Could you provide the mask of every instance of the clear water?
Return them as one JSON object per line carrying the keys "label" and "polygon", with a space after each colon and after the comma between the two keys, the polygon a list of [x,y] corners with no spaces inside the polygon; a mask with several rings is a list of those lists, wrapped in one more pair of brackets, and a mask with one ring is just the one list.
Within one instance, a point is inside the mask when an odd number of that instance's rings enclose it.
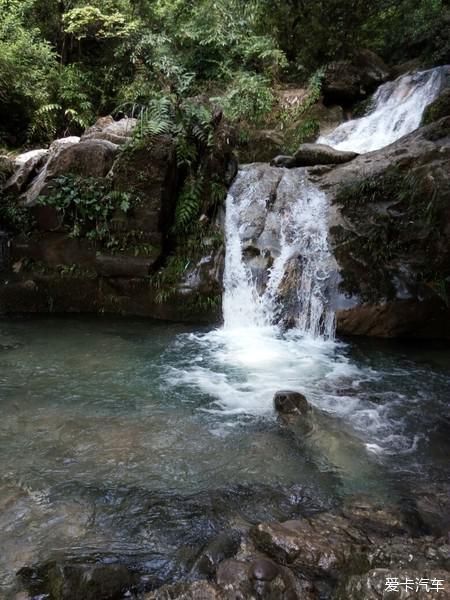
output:
{"label": "clear water", "polygon": [[[253,336],[227,338],[226,329],[209,331],[139,320],[72,318],[22,318],[0,322],[0,452],[2,468],[0,482],[0,596],[13,584],[15,572],[22,566],[62,555],[115,556],[138,565],[154,585],[187,574],[202,544],[222,530],[265,519],[283,519],[330,507],[349,494],[364,493],[391,501],[412,497],[418,484],[429,487],[446,478],[449,451],[450,350],[443,348],[358,342],[351,345],[308,339],[299,344],[294,335],[275,344],[275,333],[257,329]],[[272,392],[286,386],[303,391],[318,410],[310,428],[296,432],[278,423],[272,409]]]}

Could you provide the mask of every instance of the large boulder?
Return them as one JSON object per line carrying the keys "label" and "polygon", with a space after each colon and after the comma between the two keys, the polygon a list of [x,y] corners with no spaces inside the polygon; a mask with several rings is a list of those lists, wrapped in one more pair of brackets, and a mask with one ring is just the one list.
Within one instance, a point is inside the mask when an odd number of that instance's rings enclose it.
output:
{"label": "large boulder", "polygon": [[388,68],[381,58],[374,53],[368,50],[362,50],[355,53],[351,59],[344,61],[335,61],[326,66],[322,87],[325,104],[333,104],[350,105],[366,97],[374,91],[376,87],[388,79],[390,73]]}
{"label": "large boulder", "polygon": [[23,191],[30,181],[44,164],[49,151],[46,149],[37,149],[18,155],[14,160],[14,171],[4,184],[3,191],[5,191],[17,194]]}
{"label": "large boulder", "polygon": [[87,129],[81,138],[82,140],[95,139],[103,139],[119,145],[127,143],[131,138],[134,129],[137,123],[137,119],[125,117],[116,122],[111,115],[106,117],[102,117],[92,126]]}
{"label": "large boulder", "polygon": [[415,131],[383,149],[360,156],[348,164],[340,165],[324,174],[318,173],[312,177],[328,195],[332,203],[331,239],[334,253],[340,267],[342,297],[336,301],[338,329],[341,333],[387,337],[409,336],[424,337],[450,337],[450,310],[447,302],[450,289],[450,180],[448,168],[450,160],[450,116]]}

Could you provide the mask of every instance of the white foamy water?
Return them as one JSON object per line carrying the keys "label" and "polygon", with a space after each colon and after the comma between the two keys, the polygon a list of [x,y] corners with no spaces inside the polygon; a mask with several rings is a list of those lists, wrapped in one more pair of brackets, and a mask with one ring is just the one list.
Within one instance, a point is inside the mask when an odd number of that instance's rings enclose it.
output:
{"label": "white foamy water", "polygon": [[[373,455],[412,452],[418,443],[404,432],[403,421],[394,415],[395,408],[406,403],[405,398],[395,395],[384,402],[374,403],[369,394],[361,390],[366,384],[376,385],[384,375],[366,367],[353,364],[344,345],[334,341],[334,314],[329,302],[334,284],[335,263],[328,244],[328,202],[326,196],[309,181],[306,169],[276,170],[258,165],[250,165],[241,170],[229,192],[226,207],[226,252],[223,307],[224,327],[204,335],[192,335],[179,342],[198,358],[181,368],[176,366],[170,369],[168,380],[174,385],[188,386],[211,398],[205,410],[222,415],[273,416],[273,394],[280,389],[292,389],[304,393],[312,405],[347,424],[359,442],[359,446]],[[339,148],[364,152],[389,144],[418,127],[425,106],[438,94],[442,73],[439,69],[405,76],[380,87],[373,99],[371,112],[363,118],[345,123],[321,141]],[[289,316],[292,329],[286,332],[280,291],[294,264],[296,285],[294,302],[295,314]],[[245,253],[250,248],[259,259],[264,256],[266,243],[270,249],[272,262],[262,283],[260,262],[254,263]],[[338,455],[337,447],[344,445],[349,434],[341,432],[335,439],[332,455]],[[274,233],[278,244],[273,244]]]}
{"label": "white foamy water", "polygon": [[445,67],[440,67],[426,71],[404,75],[379,87],[373,97],[370,110],[365,116],[343,123],[327,136],[322,136],[318,139],[318,143],[327,144],[337,149],[362,153],[376,150],[390,144],[419,127],[423,111],[439,94],[441,81]]}
{"label": "white foamy water", "polygon": [[[284,170],[277,188],[277,196],[282,199],[282,207],[275,217],[278,221],[280,250],[269,270],[267,283],[262,293],[258,291],[258,281],[253,278],[251,268],[244,259],[243,246],[243,237],[247,226],[246,219],[250,205],[259,205],[261,212],[265,211],[265,199],[260,194],[260,187],[253,183],[251,170],[240,173],[227,198],[226,211],[226,253],[224,283],[225,289],[223,303],[224,325],[225,329],[277,326],[284,313],[278,296],[289,262],[295,261],[301,274],[297,287],[298,312],[296,316],[296,328],[304,334],[328,339],[334,337],[334,314],[330,307],[326,292],[326,284],[335,265],[328,244],[328,203],[325,195],[309,182],[304,169]],[[243,188],[245,193],[239,193]]]}

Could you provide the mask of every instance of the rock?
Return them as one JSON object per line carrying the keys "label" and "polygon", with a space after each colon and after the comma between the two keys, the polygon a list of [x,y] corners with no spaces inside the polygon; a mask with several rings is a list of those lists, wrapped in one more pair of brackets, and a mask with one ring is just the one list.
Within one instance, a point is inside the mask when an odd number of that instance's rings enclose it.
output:
{"label": "rock", "polygon": [[258,162],[269,162],[273,156],[281,152],[284,144],[284,137],[281,132],[274,130],[255,130],[250,132],[247,139],[239,146],[238,152],[239,162],[244,164]]}
{"label": "rock", "polygon": [[159,252],[156,250],[153,256],[129,256],[122,254],[111,255],[101,254],[97,254],[95,261],[95,269],[99,275],[107,277],[118,277],[143,278],[148,276],[151,268],[159,256]]}
{"label": "rock", "polygon": [[14,158],[9,155],[5,154],[0,156],[0,192],[4,185],[9,178],[13,175],[15,168],[14,162]]}
{"label": "rock", "polygon": [[39,195],[43,195],[51,184],[51,180],[61,175],[72,174],[87,177],[105,177],[111,168],[118,146],[106,140],[90,139],[80,142],[80,138],[74,136],[55,140],[48,151],[46,151],[47,160],[44,164],[40,163],[41,170],[31,184],[22,195],[26,206],[34,206]]}
{"label": "rock", "polygon": [[450,337],[450,311],[446,299],[449,292],[450,254],[450,181],[448,173],[450,158],[450,117],[446,117],[413,132],[385,148],[359,156],[349,163],[337,166],[327,173],[313,176],[314,180],[328,196],[333,206],[333,221],[330,229],[333,252],[340,267],[341,282],[340,287],[347,306],[341,308],[337,299],[337,329],[342,334],[368,335],[383,337]]}
{"label": "rock", "polygon": [[58,152],[57,152],[48,165],[48,177],[53,178],[59,175],[68,173],[80,175],[84,177],[105,177],[111,169],[115,156],[117,152],[118,146],[110,141],[98,139],[88,139],[77,143],[66,145]]}
{"label": "rock", "polygon": [[127,592],[137,583],[138,579],[126,566],[118,564],[107,564],[87,562],[60,562],[52,561],[33,568],[24,568],[19,571],[18,576],[26,588],[34,595],[42,594],[47,595],[53,600],[109,600],[122,600]]}
{"label": "rock", "polygon": [[444,117],[450,116],[450,88],[446,88],[438,97],[438,98],[428,105],[425,109],[422,118],[422,125],[427,125]]}
{"label": "rock", "polygon": [[81,268],[94,268],[96,261],[96,250],[94,244],[88,240],[72,238],[67,233],[47,233],[25,238],[15,238],[11,245],[11,256],[13,260],[30,259],[52,268],[65,265],[71,266],[76,264]]}
{"label": "rock", "polygon": [[405,521],[405,516],[394,506],[387,506],[385,502],[382,504],[375,504],[370,498],[360,497],[353,497],[345,501],[342,512],[343,516],[350,521],[362,531],[378,535],[389,535],[406,533],[409,529]]}
{"label": "rock", "polygon": [[[400,570],[386,569],[374,569],[362,575],[354,575],[340,585],[334,596],[335,600],[379,600],[380,598],[404,600],[412,599],[416,600],[448,600],[450,596],[449,577],[449,571],[436,570],[416,571],[409,568]],[[442,581],[441,591],[436,591],[436,583],[433,591],[432,580]],[[394,582],[401,582],[399,586],[390,587],[390,591],[386,591],[388,587],[388,578]],[[405,583],[408,579],[410,585],[407,590]],[[423,581],[422,585],[417,585],[418,581]],[[425,580],[429,585],[427,588]]]}
{"label": "rock", "polygon": [[326,68],[322,85],[322,91],[325,104],[338,104],[347,106],[366,97],[376,89],[376,87],[388,79],[390,74],[389,69],[382,60],[375,54],[368,50],[362,50],[355,53],[351,59],[344,61],[338,61],[330,63]]}
{"label": "rock", "polygon": [[295,160],[293,156],[285,155],[278,155],[273,158],[270,162],[270,166],[280,167],[285,168],[292,168],[296,167]]}
{"label": "rock", "polygon": [[51,169],[54,164],[56,158],[62,150],[80,142],[80,138],[76,136],[69,136],[69,137],[57,139],[51,144],[47,154],[45,163],[43,163],[36,177],[32,181],[22,196],[27,206],[32,206],[35,202],[47,183],[47,179],[52,178],[51,170],[49,174],[49,168]]}
{"label": "rock", "polygon": [[357,153],[337,150],[324,144],[301,144],[293,157],[285,156],[281,155],[274,158],[270,164],[274,166],[290,168],[320,165],[341,164],[351,161],[359,155]]}
{"label": "rock", "polygon": [[115,144],[121,145],[126,143],[131,139],[133,131],[137,123],[137,119],[125,117],[116,122],[112,116],[99,118],[94,125],[88,128],[82,136],[80,140],[97,139],[101,139],[109,141]]}
{"label": "rock", "polygon": [[23,191],[33,177],[44,163],[49,151],[46,149],[37,149],[21,154],[14,159],[14,172],[4,185],[3,190],[6,191],[17,194]]}
{"label": "rock", "polygon": [[192,571],[194,573],[198,573],[203,576],[212,577],[215,573],[218,565],[223,561],[235,555],[239,548],[240,542],[240,536],[235,532],[224,532],[215,538],[204,548],[194,564]]}
{"label": "rock", "polygon": [[368,539],[346,519],[337,515],[325,513],[309,519],[295,520],[282,523],[263,523],[254,527],[250,533],[257,548],[270,556],[273,560],[307,574],[336,578],[344,570],[360,569],[367,562],[364,557],[364,549]]}
{"label": "rock", "polygon": [[351,161],[359,155],[354,152],[340,151],[324,144],[302,144],[298,149],[294,155],[295,166],[299,167],[306,166],[324,165],[331,164],[341,164]]}
{"label": "rock", "polygon": [[290,414],[297,413],[305,415],[309,412],[310,406],[305,396],[300,393],[293,391],[278,391],[274,396],[274,402],[275,410],[282,414]]}
{"label": "rock", "polygon": [[134,147],[120,154],[112,170],[111,174],[114,189],[130,193],[139,198],[140,202],[126,218],[121,228],[126,231],[140,230],[144,234],[146,243],[156,246],[161,246],[165,233],[172,225],[177,195],[178,177],[174,140],[169,136],[162,135],[152,141],[151,145],[143,147]]}
{"label": "rock", "polygon": [[164,586],[144,596],[144,600],[228,600],[231,596],[224,595],[219,587],[214,584],[203,581],[197,581],[192,583],[182,583]]}
{"label": "rock", "polygon": [[254,561],[250,564],[249,568],[249,572],[250,578],[256,580],[267,581],[271,581],[279,575],[280,571],[279,567],[271,560],[261,558]]}

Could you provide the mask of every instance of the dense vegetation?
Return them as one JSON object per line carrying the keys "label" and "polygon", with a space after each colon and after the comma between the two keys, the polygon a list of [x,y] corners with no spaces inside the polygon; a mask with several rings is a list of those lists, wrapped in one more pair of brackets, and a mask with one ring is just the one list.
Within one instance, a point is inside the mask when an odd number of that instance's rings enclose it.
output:
{"label": "dense vegetation", "polygon": [[219,98],[229,119],[257,121],[272,107],[274,86],[281,81],[304,82],[329,60],[349,56],[354,49],[364,46],[377,51],[390,63],[420,56],[425,64],[449,61],[449,0],[355,0],[350,3],[346,0],[285,0],[275,3],[264,0],[88,0],[0,0],[0,144],[10,146],[47,141],[57,135],[80,132],[100,114],[137,112],[164,96],[175,104],[183,98],[204,93]]}

